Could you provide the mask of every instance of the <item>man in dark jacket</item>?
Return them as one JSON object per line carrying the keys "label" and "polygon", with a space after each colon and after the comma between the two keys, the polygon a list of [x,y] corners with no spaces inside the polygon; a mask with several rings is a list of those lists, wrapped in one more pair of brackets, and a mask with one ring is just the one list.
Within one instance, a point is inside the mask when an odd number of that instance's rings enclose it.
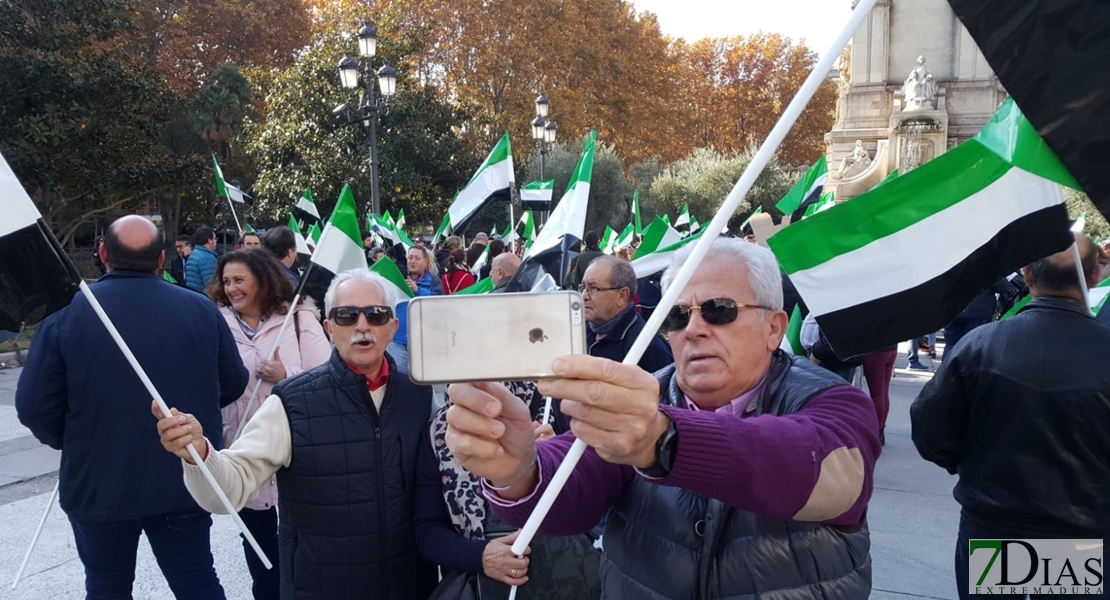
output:
{"label": "man in dark jacket", "polygon": [[185,269],[185,265],[193,250],[192,237],[187,235],[179,235],[175,241],[175,248],[177,256],[173,257],[170,271],[172,277],[176,280],[178,285],[186,287]]}
{"label": "man in dark jacket", "polygon": [[200,227],[193,233],[193,241],[194,249],[185,265],[185,279],[187,287],[196,291],[203,293],[206,286],[215,271],[218,260],[216,253],[217,240],[213,229],[209,227]]}
{"label": "man in dark jacket", "polygon": [[[144,532],[176,598],[219,599],[225,597],[214,568],[209,543],[210,516],[197,507],[182,483],[180,463],[161,451],[147,412],[151,397],[83,296],[77,295],[70,306],[46,319],[39,329],[17,387],[16,406],[19,419],[41,441],[62,452],[59,480],[60,505],[71,521],[78,553],[85,567],[87,598],[131,598],[138,539]],[[194,413],[204,426],[218,432],[222,424],[220,408],[241,396],[249,377],[224,318],[207,298],[165,282],[154,273],[164,261],[160,231],[145,218],[129,215],[110,225],[99,253],[110,271],[90,288],[167,402]]]}
{"label": "man in dark jacket", "polygon": [[[587,322],[587,342],[588,354],[621,362],[646,324],[643,318],[637,313],[635,304],[632,299],[637,287],[636,274],[630,263],[620,258],[608,256],[603,256],[593,260],[586,270],[579,288],[584,300],[584,315]],[[638,362],[639,366],[647,372],[654,372],[671,364],[674,360],[672,352],[666,341],[658,335],[653,335],[650,344]]]}
{"label": "man in dark jacket", "polygon": [[595,259],[606,256],[599,248],[600,236],[596,231],[591,230],[585,233],[582,242],[582,247],[581,251],[570,263],[564,284],[566,289],[572,289],[580,284],[583,280],[586,270]]}
{"label": "man in dark jacket", "polygon": [[1002,279],[978,296],[950,323],[944,327],[945,341],[945,353],[950,352],[965,335],[977,327],[987,324],[994,320],[997,304],[997,294],[1004,294],[1011,293],[1012,288],[1007,279]]}
{"label": "man in dark jacket", "polygon": [[[786,327],[778,265],[769,250],[740,240],[717,239],[664,322],[676,357],[675,366],[650,375],[637,367],[581,355],[558,358],[553,366],[558,379],[540,381],[539,392],[562,399],[574,431],[537,444],[526,406],[499,384],[452,385],[446,442],[461,466],[480,477],[495,514],[519,527],[535,507],[576,436],[589,446],[540,528],[543,534],[564,535],[589,530],[608,509],[600,574],[604,597],[625,599],[800,598],[866,599],[871,589],[870,540],[865,518],[879,446],[874,405],[864,393],[802,358],[789,357],[779,349]],[[667,287],[694,247],[680,249],[662,282]]]}
{"label": "man in dark jacket", "polygon": [[[1110,330],[1095,321],[1085,303],[1071,249],[1032,263],[1023,270],[1033,300],[1013,318],[974,329],[950,353],[911,406],[912,438],[922,457],[959,476],[953,494],[962,507],[955,559],[956,582],[960,598],[968,598],[969,539],[1105,539],[1110,531],[1110,391],[1103,352],[1110,347]],[[1097,281],[1096,256],[1092,242],[1081,234],[1077,236],[1088,286]],[[1075,570],[1081,582],[1085,574],[1077,565]]]}
{"label": "man in dark jacket", "polygon": [[191,414],[159,419],[158,427],[164,446],[184,459],[186,485],[201,506],[213,512],[225,512],[196,467],[190,464],[186,445],[193,444],[237,509],[242,507],[272,475],[276,474],[279,496],[280,575],[282,600],[402,600],[426,598],[437,582],[436,568],[419,556],[414,533],[413,512],[418,449],[425,441],[432,402],[430,387],[415,385],[397,369],[385,350],[398,327],[384,277],[366,270],[352,270],[335,277],[325,296],[326,328],[336,349],[328,363],[279,383],[230,448],[216,453],[203,436],[202,426]]}

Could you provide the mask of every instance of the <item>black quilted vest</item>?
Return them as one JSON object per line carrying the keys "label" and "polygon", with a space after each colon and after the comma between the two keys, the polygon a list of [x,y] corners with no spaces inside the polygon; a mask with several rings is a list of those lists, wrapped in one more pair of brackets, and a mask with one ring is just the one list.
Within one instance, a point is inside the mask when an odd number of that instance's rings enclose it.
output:
{"label": "black quilted vest", "polygon": [[[604,535],[605,552],[600,566],[604,599],[728,599],[799,600],[835,598],[839,600],[867,599],[871,588],[870,539],[865,523],[855,529],[792,521],[780,521],[731,508],[718,501],[681,488],[658,486],[637,477],[627,486],[621,502],[610,510]],[[757,408],[757,414],[787,415],[800,411],[813,396],[844,381],[825,369],[777,351]],[[655,373],[663,391],[661,403],[686,406],[672,366]]]}
{"label": "black quilted vest", "polygon": [[334,351],[328,363],[282,382],[273,390],[283,402],[291,430],[292,454],[290,466],[278,471],[281,600],[404,600],[427,597],[437,581],[436,569],[419,555],[413,531],[413,515],[417,450],[427,431],[432,401],[430,388],[413,384],[387,356],[391,374],[379,416],[363,377],[351,372]]}

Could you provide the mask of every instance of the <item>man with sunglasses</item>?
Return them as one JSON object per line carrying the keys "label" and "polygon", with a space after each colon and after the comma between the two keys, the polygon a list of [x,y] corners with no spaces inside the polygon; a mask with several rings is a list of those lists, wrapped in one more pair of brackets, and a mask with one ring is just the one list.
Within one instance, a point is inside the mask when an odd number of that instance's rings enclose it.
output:
{"label": "man with sunglasses", "polygon": [[[447,443],[462,466],[480,477],[493,510],[513,526],[523,525],[577,436],[590,445],[539,529],[543,534],[564,535],[588,530],[608,511],[601,575],[604,596],[616,598],[832,597],[844,599],[867,599],[871,586],[870,540],[865,518],[875,462],[880,452],[874,404],[864,393],[804,359],[792,357],[779,349],[787,323],[777,262],[767,249],[738,240],[717,239],[666,319],[676,365],[652,375],[636,367],[582,355],[558,358],[552,366],[559,379],[540,381],[540,393],[563,398],[562,409],[571,419],[572,432],[536,444],[526,408],[497,383],[452,385]],[[691,245],[679,252],[662,280],[665,289],[693,249]]]}
{"label": "man with sunglasses", "polygon": [[354,269],[337,275],[325,293],[326,329],[336,349],[328,363],[281,382],[244,429],[240,438],[226,450],[213,452],[195,418],[176,412],[166,419],[153,407],[164,447],[184,460],[186,487],[201,507],[217,514],[225,511],[197,468],[190,463],[187,446],[193,445],[237,509],[257,494],[260,484],[276,473],[279,495],[281,557],[269,557],[280,568],[282,600],[425,598],[436,586],[436,569],[419,555],[414,534],[413,513],[417,451],[427,434],[432,391],[399,374],[386,349],[398,327],[389,285],[379,274]]}

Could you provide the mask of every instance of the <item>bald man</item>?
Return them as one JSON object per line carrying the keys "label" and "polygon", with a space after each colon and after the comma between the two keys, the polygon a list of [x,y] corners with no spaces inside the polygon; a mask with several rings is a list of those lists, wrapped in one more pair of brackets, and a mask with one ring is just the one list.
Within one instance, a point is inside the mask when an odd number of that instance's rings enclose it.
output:
{"label": "bald man", "polygon": [[504,252],[496,256],[491,264],[490,275],[495,286],[493,292],[499,292],[504,291],[521,264],[521,259],[513,253]]}
{"label": "bald man", "polygon": [[[975,328],[946,356],[941,367],[911,405],[912,438],[922,457],[959,476],[953,494],[962,507],[955,561],[958,596],[968,599],[969,539],[1104,539],[1110,531],[1110,380],[1105,375],[1105,350],[1110,347],[1110,330],[1097,322],[1088,310],[1071,249],[1036,261],[1022,269],[1033,300],[1014,317]],[[1091,288],[1097,283],[1097,255],[1092,241],[1077,234],[1084,279]],[[1080,584],[1091,574],[1075,568]],[[1102,546],[1089,551],[1092,557],[1103,556]],[[1072,585],[1068,576],[1061,585]]]}
{"label": "bald man", "polygon": [[[174,595],[179,599],[225,598],[215,570],[209,544],[210,516],[196,505],[183,484],[180,461],[162,451],[151,424],[150,396],[83,296],[79,293],[68,307],[42,321],[16,389],[16,406],[19,419],[42,442],[62,452],[59,480],[60,505],[70,520],[78,553],[84,565],[87,599],[131,598],[139,533],[145,533]],[[220,407],[241,396],[249,379],[225,320],[207,297],[163,281],[156,273],[164,261],[162,234],[148,219],[130,215],[112,223],[98,252],[108,271],[91,289],[161,394],[171,406],[183,407],[214,431],[221,427]]]}

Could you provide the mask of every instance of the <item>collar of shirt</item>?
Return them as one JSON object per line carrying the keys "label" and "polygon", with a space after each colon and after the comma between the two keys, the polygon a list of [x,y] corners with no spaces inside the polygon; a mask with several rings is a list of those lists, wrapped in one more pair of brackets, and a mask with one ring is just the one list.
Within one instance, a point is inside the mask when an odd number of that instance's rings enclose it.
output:
{"label": "collar of shirt", "polygon": [[[751,390],[742,394],[725,405],[718,408],[713,411],[719,413],[726,412],[730,412],[741,418],[754,411],[761,392],[767,380],[766,374],[758,385]],[[706,410],[698,407],[688,396],[684,396],[686,403],[691,410],[698,411]]]}
{"label": "collar of shirt", "polygon": [[257,328],[252,328],[244,321],[239,313],[233,309],[231,309],[241,329],[248,338],[253,339],[261,329],[263,324],[266,322],[266,317],[261,317]]}
{"label": "collar of shirt", "polygon": [[377,377],[372,379],[348,363],[344,362],[348,369],[358,375],[363,377],[366,381],[370,392],[374,392],[388,383],[390,372],[387,360],[383,356],[381,369]]}

